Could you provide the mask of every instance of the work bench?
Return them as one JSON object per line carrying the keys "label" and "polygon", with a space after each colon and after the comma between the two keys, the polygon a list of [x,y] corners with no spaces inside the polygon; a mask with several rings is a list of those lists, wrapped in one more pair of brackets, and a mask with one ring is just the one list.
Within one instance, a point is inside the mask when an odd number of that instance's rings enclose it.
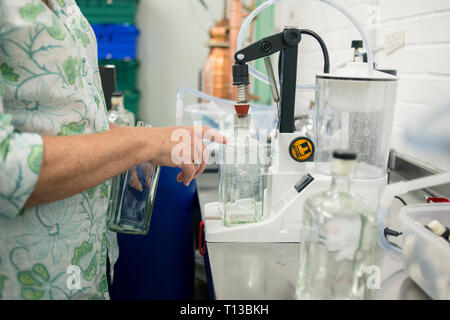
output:
{"label": "work bench", "polygon": [[[295,290],[297,278],[299,243],[216,243],[206,242],[205,258],[205,266],[210,293],[210,297],[214,299],[245,299],[249,300],[268,299],[274,300],[285,299],[295,299]],[[403,266],[403,262],[392,258],[380,248],[377,257],[377,264],[381,270],[381,288],[374,292],[373,299],[389,300],[424,299],[430,299],[409,277]],[[204,204],[218,200],[218,172],[207,172],[196,178],[198,198],[202,217]],[[417,193],[409,193],[402,198],[409,204],[423,203],[424,199]],[[398,213],[403,205],[400,201],[393,201],[390,211]],[[402,178],[391,171],[389,179],[390,183],[398,181]],[[398,220],[388,224],[394,228],[399,227]]]}

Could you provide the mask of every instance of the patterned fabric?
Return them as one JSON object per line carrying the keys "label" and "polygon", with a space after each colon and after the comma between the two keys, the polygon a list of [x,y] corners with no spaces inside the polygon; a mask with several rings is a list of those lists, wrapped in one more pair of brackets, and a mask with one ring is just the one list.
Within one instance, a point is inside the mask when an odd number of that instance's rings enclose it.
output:
{"label": "patterned fabric", "polygon": [[91,27],[81,13],[74,0],[48,0],[48,8],[41,0],[0,0],[0,299],[108,299],[106,269],[107,251],[113,267],[118,255],[116,235],[106,229],[106,214],[109,196],[110,180],[92,189],[63,200],[30,208],[23,208],[37,181],[41,168],[43,153],[42,137],[61,135],[65,136],[100,132],[108,129],[108,124],[98,68],[96,39]]}

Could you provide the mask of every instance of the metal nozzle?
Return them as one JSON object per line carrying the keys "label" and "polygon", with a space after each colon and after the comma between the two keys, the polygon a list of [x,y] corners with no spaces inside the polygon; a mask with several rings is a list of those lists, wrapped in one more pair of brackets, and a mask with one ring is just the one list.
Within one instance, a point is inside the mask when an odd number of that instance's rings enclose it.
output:
{"label": "metal nozzle", "polygon": [[249,82],[248,69],[248,65],[244,63],[245,64],[237,64],[233,65],[233,85],[236,85],[238,93],[237,103],[235,106],[236,113],[240,115],[247,115],[249,108],[249,93],[248,95],[249,87],[248,89]]}

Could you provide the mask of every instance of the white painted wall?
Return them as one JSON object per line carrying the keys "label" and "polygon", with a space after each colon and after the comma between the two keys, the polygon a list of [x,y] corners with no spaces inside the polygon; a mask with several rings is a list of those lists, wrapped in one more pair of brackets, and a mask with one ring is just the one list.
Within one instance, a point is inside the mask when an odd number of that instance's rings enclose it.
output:
{"label": "white painted wall", "polygon": [[[405,142],[403,136],[405,129],[413,120],[423,118],[431,112],[443,106],[450,108],[450,0],[336,0],[350,10],[365,25],[372,16],[367,9],[374,5],[379,7],[379,28],[371,29],[370,36],[374,48],[384,47],[387,34],[405,30],[405,46],[391,54],[387,54],[383,49],[374,56],[379,68],[398,69],[400,79],[392,142],[392,147],[397,151],[419,161],[443,170],[450,171],[450,150],[445,150],[439,155],[424,154],[421,149]],[[323,37],[330,51],[332,69],[352,58],[351,40],[360,38],[356,31],[340,12],[317,1],[311,0],[283,0],[276,7],[276,25],[279,30],[286,25],[312,29]],[[301,45],[299,63],[299,83],[313,83],[315,74],[321,71],[322,63],[322,55],[315,41],[305,38]],[[313,92],[302,92],[297,95],[297,108],[306,108],[314,98]],[[434,125],[431,123],[423,123],[415,129],[420,133],[423,128]],[[450,122],[448,127],[437,133],[440,135],[450,135]]]}
{"label": "white painted wall", "polygon": [[[179,88],[186,86],[196,88],[198,87],[198,74],[210,50],[205,46],[208,39],[208,30],[213,24],[212,19],[200,4],[198,0],[141,0],[139,6],[137,17],[137,23],[141,33],[138,44],[138,58],[141,63],[138,78],[138,87],[141,93],[139,116],[144,120],[158,126],[175,125],[175,108],[176,94]],[[212,14],[216,19],[221,18],[222,10],[222,1],[206,1],[210,7]],[[186,103],[196,101],[191,97],[187,97]]]}

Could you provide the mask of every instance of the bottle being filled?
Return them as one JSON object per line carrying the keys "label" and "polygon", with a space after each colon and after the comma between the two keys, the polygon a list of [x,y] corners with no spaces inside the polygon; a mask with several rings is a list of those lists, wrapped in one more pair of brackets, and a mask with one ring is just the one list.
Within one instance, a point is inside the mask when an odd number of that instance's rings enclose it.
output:
{"label": "bottle being filled", "polygon": [[231,226],[237,224],[251,223],[259,221],[263,214],[264,170],[264,165],[259,156],[261,153],[259,142],[251,136],[250,129],[250,115],[246,113],[235,114],[234,121],[234,134],[232,139],[222,146],[222,163],[219,170],[219,213],[222,217],[225,226]]}
{"label": "bottle being filled", "polygon": [[356,153],[345,151],[334,151],[332,162],[332,180],[330,189],[311,196],[305,200],[300,249],[299,271],[296,292],[296,298],[301,299],[370,299],[371,290],[378,285],[370,282],[368,277],[374,272],[373,267],[376,258],[377,238],[377,226],[375,212],[368,206],[364,200],[351,192],[351,179],[356,167]]}
{"label": "bottle being filled", "polygon": [[119,125],[124,126],[135,126],[135,117],[133,113],[124,108],[124,97],[122,92],[113,92],[111,99],[111,109],[108,113],[107,117],[109,122]]}

